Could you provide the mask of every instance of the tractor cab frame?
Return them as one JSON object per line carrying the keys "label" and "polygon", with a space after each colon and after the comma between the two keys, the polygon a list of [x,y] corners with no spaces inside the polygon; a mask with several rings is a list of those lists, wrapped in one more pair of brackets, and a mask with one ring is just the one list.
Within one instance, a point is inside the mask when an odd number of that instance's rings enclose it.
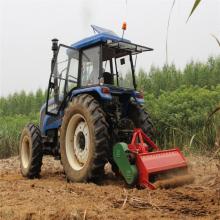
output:
{"label": "tractor cab frame", "polygon": [[46,106],[46,113],[49,115],[58,115],[65,104],[66,99],[78,90],[89,88],[105,87],[112,89],[136,90],[135,69],[137,56],[133,62],[133,58],[138,54],[146,51],[150,51],[154,50],[151,48],[134,44],[127,40],[120,38],[116,40],[113,36],[106,34],[99,34],[80,41],[70,46],[71,47],[61,44],[58,47],[58,40],[53,38],[52,43],[53,41],[52,49],[54,53],[51,65],[51,73],[49,82]]}

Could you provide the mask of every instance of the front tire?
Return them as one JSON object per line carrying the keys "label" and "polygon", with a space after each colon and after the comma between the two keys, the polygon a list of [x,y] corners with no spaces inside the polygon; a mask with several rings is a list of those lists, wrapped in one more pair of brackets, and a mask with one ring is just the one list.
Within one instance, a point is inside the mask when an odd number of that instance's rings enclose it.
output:
{"label": "front tire", "polygon": [[108,146],[108,125],[105,119],[104,113],[101,108],[99,104],[92,96],[87,94],[76,96],[73,100],[69,105],[70,106],[66,109],[61,128],[61,134],[60,138],[61,148],[61,158],[64,169],[68,180],[75,182],[97,181],[103,176],[104,172],[104,166],[106,162],[106,154]]}
{"label": "front tire", "polygon": [[22,175],[31,179],[34,178],[39,177],[40,172],[41,170],[43,153],[42,148],[41,138],[41,134],[39,128],[33,124],[30,123],[23,129],[20,140],[19,154],[20,156],[20,166]]}

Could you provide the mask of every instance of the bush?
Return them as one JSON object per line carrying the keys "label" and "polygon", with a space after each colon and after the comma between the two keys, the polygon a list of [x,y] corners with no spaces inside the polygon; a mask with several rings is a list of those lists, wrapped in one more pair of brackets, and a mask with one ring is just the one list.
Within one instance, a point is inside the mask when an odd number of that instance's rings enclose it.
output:
{"label": "bush", "polygon": [[169,92],[161,92],[161,95],[157,96],[153,94],[145,94],[145,98],[146,102],[145,107],[147,108],[151,115],[158,131],[158,135],[157,139],[159,143],[164,146],[176,145],[182,147],[186,146],[190,146],[194,150],[208,150],[209,148],[214,146],[215,132],[215,128],[213,125],[213,120],[207,123],[208,115],[219,103],[220,97],[220,85],[216,87],[212,87],[212,89],[202,88],[190,86],[190,87],[183,86],[175,91]]}

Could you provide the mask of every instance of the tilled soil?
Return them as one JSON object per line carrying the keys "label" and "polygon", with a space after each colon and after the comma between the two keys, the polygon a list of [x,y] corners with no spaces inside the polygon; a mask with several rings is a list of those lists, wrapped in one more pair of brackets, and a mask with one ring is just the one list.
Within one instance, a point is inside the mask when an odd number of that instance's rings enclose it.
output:
{"label": "tilled soil", "polygon": [[22,177],[19,171],[19,161],[17,157],[0,160],[0,219],[27,219],[25,220],[35,219],[133,219],[220,219],[220,161],[204,157],[193,157],[187,158],[190,162],[190,171],[195,177],[195,182],[189,185],[178,187],[174,189],[159,189],[152,191],[147,189],[141,190],[134,188],[129,188],[122,179],[114,179],[111,174],[108,174],[101,185],[96,185],[92,183],[68,183],[65,178],[60,162],[50,157],[45,157],[43,161],[42,173],[40,179],[29,180]]}

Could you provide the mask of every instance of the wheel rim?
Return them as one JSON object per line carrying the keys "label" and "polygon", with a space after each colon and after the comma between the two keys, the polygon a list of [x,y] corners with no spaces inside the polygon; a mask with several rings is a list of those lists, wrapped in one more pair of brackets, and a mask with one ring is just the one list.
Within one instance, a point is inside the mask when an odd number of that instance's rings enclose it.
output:
{"label": "wheel rim", "polygon": [[78,114],[75,114],[70,120],[67,127],[66,138],[66,153],[68,161],[71,167],[75,170],[80,170],[83,168],[87,161],[89,153],[90,139],[90,137],[88,125],[85,119],[82,115]]}
{"label": "wheel rim", "polygon": [[21,161],[24,168],[27,168],[29,164],[30,158],[30,143],[29,138],[28,136],[24,136],[23,141],[22,139],[21,154]]}

